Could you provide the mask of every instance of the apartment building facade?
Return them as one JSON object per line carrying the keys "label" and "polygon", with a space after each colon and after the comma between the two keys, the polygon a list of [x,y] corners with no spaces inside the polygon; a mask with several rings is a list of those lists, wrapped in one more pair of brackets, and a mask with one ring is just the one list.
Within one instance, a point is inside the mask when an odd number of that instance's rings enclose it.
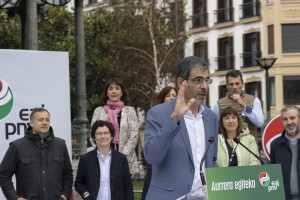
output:
{"label": "apartment building facade", "polygon": [[189,37],[185,47],[185,56],[193,55],[205,58],[209,63],[212,76],[214,80],[210,88],[209,97],[207,103],[212,108],[217,100],[225,96],[227,91],[225,75],[228,70],[233,69],[237,69],[242,72],[245,84],[244,90],[248,93],[257,96],[262,102],[265,114],[266,112],[266,85],[265,70],[257,65],[256,59],[263,57],[276,57],[277,61],[269,71],[270,79],[270,95],[271,117],[277,116],[284,105],[293,104],[300,105],[300,6],[300,0],[265,0],[261,1],[253,0],[185,0],[185,11],[190,20],[186,24],[186,31]]}
{"label": "apartment building facade", "polygon": [[285,105],[292,105],[290,104],[300,105],[300,27],[300,0],[268,0],[263,4],[264,8],[263,10],[264,18],[263,22],[264,44],[264,56],[271,55],[278,58],[275,64],[270,71],[271,82],[273,86],[271,88],[271,113],[275,114],[279,114],[281,108]]}

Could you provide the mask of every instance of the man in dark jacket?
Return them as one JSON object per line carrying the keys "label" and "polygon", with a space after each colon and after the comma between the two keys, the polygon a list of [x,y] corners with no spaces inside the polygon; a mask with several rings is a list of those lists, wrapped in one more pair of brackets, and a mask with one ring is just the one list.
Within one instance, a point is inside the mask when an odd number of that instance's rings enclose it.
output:
{"label": "man in dark jacket", "polygon": [[[53,131],[50,125],[50,114],[45,108],[34,108],[30,116],[30,126],[27,130],[24,137],[10,143],[10,145],[0,165],[0,185],[5,197],[9,200],[57,200],[61,199],[65,200],[70,199],[72,189],[73,177],[72,173],[73,171],[66,145],[64,140],[54,136]],[[16,190],[14,187],[12,180],[14,174],[16,178]]]}
{"label": "man in dark jacket", "polygon": [[286,198],[288,200],[299,200],[300,182],[299,178],[300,174],[300,144],[299,140],[300,136],[300,109],[296,106],[285,106],[281,111],[281,120],[283,124],[285,129],[280,137],[276,138],[271,144],[270,155],[270,160],[272,164],[277,163],[281,164],[284,185]]}

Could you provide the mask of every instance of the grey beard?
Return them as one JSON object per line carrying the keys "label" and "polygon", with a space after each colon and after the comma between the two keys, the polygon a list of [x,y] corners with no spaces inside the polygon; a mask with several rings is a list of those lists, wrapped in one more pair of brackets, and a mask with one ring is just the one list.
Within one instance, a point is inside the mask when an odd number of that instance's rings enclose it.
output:
{"label": "grey beard", "polygon": [[296,130],[289,132],[287,129],[287,134],[292,137],[296,136],[300,131],[300,125],[299,125],[294,129]]}

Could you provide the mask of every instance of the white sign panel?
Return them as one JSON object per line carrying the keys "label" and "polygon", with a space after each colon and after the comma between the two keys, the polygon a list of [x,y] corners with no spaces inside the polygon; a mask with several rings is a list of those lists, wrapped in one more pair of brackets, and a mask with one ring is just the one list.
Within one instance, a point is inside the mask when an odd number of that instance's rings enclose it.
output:
{"label": "white sign panel", "polygon": [[[50,113],[51,125],[54,131],[54,135],[58,137],[63,138],[66,142],[70,156],[72,155],[71,146],[71,128],[70,105],[69,72],[69,58],[67,52],[26,51],[24,50],[0,50],[0,160],[2,160],[9,146],[9,143],[24,136],[24,132],[28,125],[29,121],[29,116],[32,109],[36,107],[45,107]],[[5,199],[1,190],[0,199]]]}

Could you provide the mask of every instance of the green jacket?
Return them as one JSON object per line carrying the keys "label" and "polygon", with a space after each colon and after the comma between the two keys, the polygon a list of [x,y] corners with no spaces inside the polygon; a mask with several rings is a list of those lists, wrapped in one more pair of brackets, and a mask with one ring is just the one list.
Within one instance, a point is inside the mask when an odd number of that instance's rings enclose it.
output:
{"label": "green jacket", "polygon": [[[255,165],[261,165],[260,161],[256,158],[242,146],[238,145],[236,149],[237,158],[238,162],[238,166]],[[227,167],[229,163],[229,157],[227,148],[225,143],[225,139],[223,135],[219,133],[218,138],[218,148],[217,163],[219,167]],[[254,136],[250,135],[250,133],[248,127],[244,124],[243,128],[243,132],[239,135],[240,141],[243,144],[247,147],[253,152],[257,155],[259,155],[258,148],[256,141]],[[234,141],[234,148],[237,145]]]}

